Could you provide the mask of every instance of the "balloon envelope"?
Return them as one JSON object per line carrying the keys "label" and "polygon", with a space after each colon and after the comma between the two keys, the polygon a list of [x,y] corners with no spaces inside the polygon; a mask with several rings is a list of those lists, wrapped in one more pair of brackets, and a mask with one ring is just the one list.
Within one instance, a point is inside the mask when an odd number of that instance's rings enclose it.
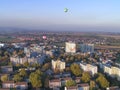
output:
{"label": "balloon envelope", "polygon": [[66,8],[65,7],[64,12],[68,12],[68,9]]}

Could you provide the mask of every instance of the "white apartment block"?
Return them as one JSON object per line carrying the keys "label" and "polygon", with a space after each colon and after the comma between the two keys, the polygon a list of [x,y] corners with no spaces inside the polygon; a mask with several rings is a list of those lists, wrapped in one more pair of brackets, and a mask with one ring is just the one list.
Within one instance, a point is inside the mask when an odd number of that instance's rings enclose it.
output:
{"label": "white apartment block", "polygon": [[65,49],[66,53],[76,53],[76,44],[72,42],[66,42],[66,48]]}
{"label": "white apartment block", "polygon": [[97,66],[89,64],[80,63],[80,66],[83,70],[84,71],[90,72],[91,75],[93,75],[97,73],[98,73],[98,69]]}
{"label": "white apartment block", "polygon": [[61,70],[65,69],[65,62],[58,60],[54,61],[53,59],[52,62],[52,68],[54,69],[58,68],[57,69]]}
{"label": "white apartment block", "polygon": [[112,77],[116,77],[120,82],[120,68],[113,66],[109,67],[111,66],[108,66],[104,65],[104,72],[111,76]]}
{"label": "white apartment block", "polygon": [[21,64],[25,64],[23,63],[27,62],[27,58],[26,57],[22,58],[16,57],[10,57],[10,61],[14,64],[12,65]]}

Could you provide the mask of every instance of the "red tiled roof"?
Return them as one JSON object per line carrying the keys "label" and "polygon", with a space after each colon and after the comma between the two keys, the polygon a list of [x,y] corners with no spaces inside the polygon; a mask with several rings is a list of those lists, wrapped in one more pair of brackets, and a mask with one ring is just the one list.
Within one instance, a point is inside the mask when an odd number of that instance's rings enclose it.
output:
{"label": "red tiled roof", "polygon": [[26,85],[27,86],[28,85],[27,82],[16,82],[16,85]]}
{"label": "red tiled roof", "polygon": [[1,90],[9,90],[11,89],[1,88],[0,89]]}
{"label": "red tiled roof", "polygon": [[50,80],[50,82],[60,82],[62,80],[58,79],[54,79]]}
{"label": "red tiled roof", "polygon": [[90,85],[87,83],[83,84],[78,84],[79,87],[85,87]]}
{"label": "red tiled roof", "polygon": [[14,81],[5,81],[2,83],[14,83]]}
{"label": "red tiled roof", "polygon": [[71,87],[67,87],[67,89],[76,89],[78,87],[76,86],[69,86]]}

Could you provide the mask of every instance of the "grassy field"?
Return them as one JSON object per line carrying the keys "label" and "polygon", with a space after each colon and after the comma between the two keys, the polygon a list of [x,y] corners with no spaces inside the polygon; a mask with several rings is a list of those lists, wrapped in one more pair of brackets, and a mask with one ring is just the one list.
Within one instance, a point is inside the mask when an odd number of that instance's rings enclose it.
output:
{"label": "grassy field", "polygon": [[120,39],[120,35],[97,35],[99,36],[107,38],[111,37],[116,39]]}
{"label": "grassy field", "polygon": [[96,45],[95,48],[99,48],[108,49],[120,49],[120,46],[110,46],[106,45],[104,46]]}

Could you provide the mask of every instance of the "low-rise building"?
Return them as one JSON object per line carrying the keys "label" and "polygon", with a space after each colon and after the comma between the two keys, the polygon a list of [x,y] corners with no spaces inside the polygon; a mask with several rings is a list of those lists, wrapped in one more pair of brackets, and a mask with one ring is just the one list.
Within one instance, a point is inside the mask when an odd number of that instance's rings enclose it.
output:
{"label": "low-rise building", "polygon": [[93,75],[97,73],[98,73],[98,69],[97,66],[89,64],[80,63],[80,67],[85,71],[90,72],[91,75]]}
{"label": "low-rise building", "polygon": [[20,64],[25,64],[23,63],[27,62],[27,57],[22,58],[15,56],[17,57],[10,57],[10,61],[11,61],[13,65]]}
{"label": "low-rise building", "polygon": [[80,83],[81,79],[81,77],[76,77],[75,80],[76,83]]}
{"label": "low-rise building", "polygon": [[65,87],[65,90],[78,90],[78,87],[76,86],[72,86],[68,87]]}
{"label": "low-rise building", "polygon": [[18,90],[27,90],[28,88],[28,83],[26,82],[18,82],[15,84],[15,88]]}
{"label": "low-rise building", "polygon": [[11,66],[1,66],[0,69],[1,69],[1,73],[9,73],[13,72],[13,67]]}
{"label": "low-rise building", "polygon": [[49,80],[49,88],[61,87],[61,80],[59,79],[51,79],[53,80]]}
{"label": "low-rise building", "polygon": [[2,83],[2,88],[15,88],[15,84],[14,81],[6,81]]}
{"label": "low-rise building", "polygon": [[118,67],[112,66],[104,65],[104,72],[111,76],[112,77],[116,77],[118,81],[119,80],[120,82],[120,68]]}
{"label": "low-rise building", "polygon": [[89,84],[87,83],[83,84],[78,84],[78,90],[89,90]]}
{"label": "low-rise building", "polygon": [[26,82],[16,82],[16,83],[13,81],[4,81],[6,82],[2,82],[2,88],[4,89],[6,89],[10,88],[8,89],[12,88],[16,88],[16,90],[27,90],[28,88],[28,83]]}
{"label": "low-rise building", "polygon": [[120,90],[119,86],[113,86],[106,89],[107,90]]}

